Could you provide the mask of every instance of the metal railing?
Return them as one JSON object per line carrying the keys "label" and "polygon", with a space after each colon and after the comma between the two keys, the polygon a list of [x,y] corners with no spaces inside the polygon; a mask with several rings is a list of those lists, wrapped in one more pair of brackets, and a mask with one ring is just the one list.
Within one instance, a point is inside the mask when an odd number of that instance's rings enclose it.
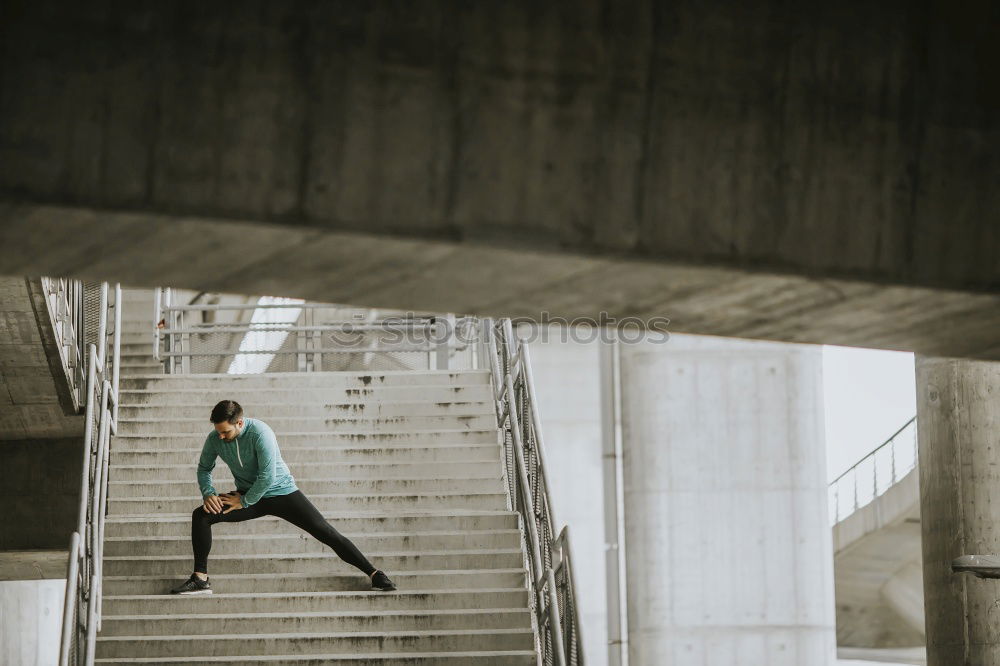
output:
{"label": "metal railing", "polygon": [[475,346],[465,341],[476,324],[476,318],[434,314],[401,316],[331,304],[306,302],[282,303],[261,302],[240,304],[172,304],[170,289],[157,289],[154,298],[154,322],[158,323],[153,329],[154,359],[163,362],[166,373],[235,373],[233,361],[238,358],[258,357],[255,372],[301,372],[369,369],[387,370],[442,369],[474,366]]}
{"label": "metal railing", "polygon": [[86,369],[84,358],[86,349],[85,302],[85,287],[81,281],[62,278],[42,277],[40,281],[60,358],[68,384],[74,410],[79,411],[84,404],[86,384]]}
{"label": "metal railing", "polygon": [[528,348],[513,332],[511,321],[483,319],[481,323],[481,344],[485,349],[478,355],[482,361],[489,362],[498,421],[504,437],[505,475],[512,509],[518,511],[522,521],[528,564],[534,622],[538,632],[542,664],[559,666],[584,664],[584,660],[567,527],[556,536],[552,505],[546,477],[542,436]]}
{"label": "metal railing", "polygon": [[85,390],[81,397],[86,410],[81,489],[77,528],[71,535],[60,646],[60,666],[93,665],[96,647],[96,636],[101,627],[102,569],[110,443],[110,439],[117,431],[118,396],[122,297],[120,285],[114,287],[113,302],[109,302],[109,284],[103,283],[99,288],[96,340],[87,345],[87,372]]}
{"label": "metal railing", "polygon": [[917,465],[917,440],[916,417],[912,417],[890,437],[829,484],[830,518],[831,524],[835,524],[876,499]]}

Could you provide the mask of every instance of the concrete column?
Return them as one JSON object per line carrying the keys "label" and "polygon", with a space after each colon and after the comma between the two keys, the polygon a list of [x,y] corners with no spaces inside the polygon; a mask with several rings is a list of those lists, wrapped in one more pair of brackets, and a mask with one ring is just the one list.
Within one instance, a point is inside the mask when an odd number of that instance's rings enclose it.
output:
{"label": "concrete column", "polygon": [[819,666],[835,663],[835,625],[831,539],[828,521],[821,395],[821,355],[818,347],[676,335],[665,343],[622,344],[621,374],[629,656],[631,664],[765,666]]}
{"label": "concrete column", "polygon": [[1000,663],[1000,581],[984,580],[952,574],[950,567],[951,560],[963,554],[1000,554],[1000,363],[937,358],[916,357],[919,469],[924,592],[928,666],[986,665]]}

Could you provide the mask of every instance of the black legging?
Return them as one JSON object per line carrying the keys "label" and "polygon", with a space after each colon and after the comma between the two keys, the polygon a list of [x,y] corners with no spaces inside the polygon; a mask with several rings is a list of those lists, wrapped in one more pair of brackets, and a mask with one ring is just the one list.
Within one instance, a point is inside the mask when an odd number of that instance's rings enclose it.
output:
{"label": "black legging", "polygon": [[213,514],[205,511],[203,506],[198,506],[192,513],[192,528],[191,532],[194,555],[194,571],[207,574],[207,562],[212,543],[212,525],[219,522],[240,522],[271,514],[283,519],[306,531],[315,538],[333,549],[341,559],[369,575],[376,570],[351,541],[342,535],[327,522],[319,511],[299,489],[289,494],[263,498],[251,506],[224,513]]}

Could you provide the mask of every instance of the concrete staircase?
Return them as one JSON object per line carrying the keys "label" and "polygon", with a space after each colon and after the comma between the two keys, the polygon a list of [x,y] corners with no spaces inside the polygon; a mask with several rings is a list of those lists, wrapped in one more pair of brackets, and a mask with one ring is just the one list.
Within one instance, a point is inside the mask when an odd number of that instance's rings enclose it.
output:
{"label": "concrete staircase", "polygon": [[[146,367],[140,347],[134,347],[120,388],[119,435],[112,444],[108,518],[105,541],[103,619],[97,650],[97,663],[194,664],[537,664],[517,514],[508,510],[497,428],[486,371],[408,371],[366,375],[361,373],[278,373],[248,376],[131,374]],[[191,573],[190,512],[201,503],[194,470],[203,440],[212,427],[207,417],[213,404],[226,397],[240,401],[247,415],[265,420],[276,432],[281,450],[299,486],[336,528],[351,538],[375,565],[386,570],[400,589],[390,593],[371,591],[366,577],[339,560],[331,550],[288,523],[271,517],[214,526],[209,571],[215,592],[212,596],[180,597],[164,593]],[[235,489],[229,471],[221,460],[213,472],[220,492]],[[150,314],[142,322],[147,348]]]}

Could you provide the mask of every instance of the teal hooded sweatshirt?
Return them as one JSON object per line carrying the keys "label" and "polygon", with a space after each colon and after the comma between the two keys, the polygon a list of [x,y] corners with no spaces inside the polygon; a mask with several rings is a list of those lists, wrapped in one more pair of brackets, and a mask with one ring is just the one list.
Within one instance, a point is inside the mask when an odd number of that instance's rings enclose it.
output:
{"label": "teal hooded sweatshirt", "polygon": [[274,432],[266,423],[257,419],[244,417],[244,427],[231,443],[223,440],[214,429],[205,440],[197,468],[197,480],[203,497],[219,494],[212,484],[212,473],[218,456],[228,465],[234,477],[237,490],[243,493],[241,502],[244,508],[254,504],[262,498],[288,494],[298,490],[288,467],[282,459]]}

